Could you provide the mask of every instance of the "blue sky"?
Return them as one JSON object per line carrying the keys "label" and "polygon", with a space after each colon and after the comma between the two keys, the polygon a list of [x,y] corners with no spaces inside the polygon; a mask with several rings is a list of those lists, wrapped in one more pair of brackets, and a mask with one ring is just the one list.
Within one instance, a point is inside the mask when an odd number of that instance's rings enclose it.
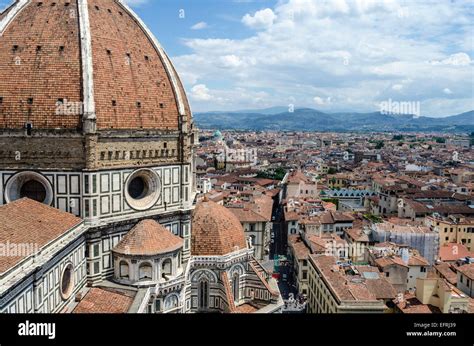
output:
{"label": "blue sky", "polygon": [[344,111],[378,111],[383,101],[420,102],[421,115],[432,116],[452,115],[474,109],[474,46],[474,2],[469,0],[250,0],[127,0],[151,29],[172,59],[184,83],[194,112],[198,111],[251,109],[278,106],[310,107],[329,112]]}

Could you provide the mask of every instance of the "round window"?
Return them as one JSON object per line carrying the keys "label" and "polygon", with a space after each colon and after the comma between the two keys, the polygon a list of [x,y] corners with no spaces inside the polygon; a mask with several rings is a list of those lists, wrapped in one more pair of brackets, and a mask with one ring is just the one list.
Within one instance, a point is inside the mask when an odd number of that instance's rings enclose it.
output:
{"label": "round window", "polygon": [[20,191],[20,198],[29,198],[31,199],[43,203],[46,198],[46,190],[43,184],[38,181],[34,180],[30,180],[28,181],[27,181],[21,186]]}
{"label": "round window", "polygon": [[128,189],[129,194],[131,198],[138,200],[142,199],[142,198],[146,197],[148,188],[147,187],[146,181],[142,177],[138,176],[133,179],[130,183]]}
{"label": "round window", "polygon": [[74,269],[72,263],[69,263],[64,269],[62,273],[60,284],[60,289],[61,295],[64,300],[67,300],[72,294],[74,286]]}
{"label": "round window", "polygon": [[27,198],[49,205],[53,202],[53,191],[50,182],[41,174],[34,172],[20,172],[9,179],[5,187],[5,198],[7,203],[23,198]]}
{"label": "round window", "polygon": [[125,198],[130,207],[136,210],[146,210],[152,208],[158,200],[161,194],[161,182],[159,176],[155,171],[148,169],[142,169],[131,174],[126,181],[125,186]]}

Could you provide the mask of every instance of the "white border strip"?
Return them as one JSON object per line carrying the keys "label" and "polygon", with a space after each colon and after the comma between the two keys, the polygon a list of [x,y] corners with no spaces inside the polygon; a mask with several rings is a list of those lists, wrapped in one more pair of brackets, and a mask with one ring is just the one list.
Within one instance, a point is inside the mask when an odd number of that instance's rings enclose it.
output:
{"label": "white border strip", "polygon": [[15,7],[9,10],[8,14],[0,22],[0,36],[2,36],[8,26],[19,13],[28,3],[31,0],[20,0],[15,4],[10,5]]}
{"label": "white border strip", "polygon": [[[92,46],[91,37],[89,17],[88,4],[87,0],[77,0],[79,15],[80,36],[83,83],[83,91],[84,113],[83,117],[85,121],[90,120],[95,121],[96,119],[94,94],[93,71]],[[95,126],[91,127],[90,124],[85,124],[85,132],[95,132]]]}
{"label": "white border strip", "polygon": [[175,94],[177,99],[179,112],[180,115],[186,115],[184,102],[183,101],[184,97],[181,92],[178,82],[179,78],[175,72],[172,63],[168,57],[164,50],[156,38],[146,25],[130,7],[121,0],[116,1],[124,8],[141,27],[145,33],[152,42],[154,46],[161,58],[164,64],[169,77],[170,77]]}

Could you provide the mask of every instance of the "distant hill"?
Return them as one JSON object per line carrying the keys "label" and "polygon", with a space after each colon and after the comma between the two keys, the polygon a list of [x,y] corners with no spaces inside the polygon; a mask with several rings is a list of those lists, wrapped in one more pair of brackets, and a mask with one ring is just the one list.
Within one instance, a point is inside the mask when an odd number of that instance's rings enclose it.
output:
{"label": "distant hill", "polygon": [[474,111],[441,118],[423,117],[415,117],[411,115],[389,115],[378,112],[368,113],[343,112],[339,113],[325,113],[314,109],[306,108],[297,109],[292,113],[288,112],[287,108],[276,107],[260,111],[256,110],[247,111],[195,113],[194,118],[199,128],[206,129],[225,129],[258,130],[307,131],[334,131],[338,132],[351,131],[421,131],[470,132],[474,131]]}

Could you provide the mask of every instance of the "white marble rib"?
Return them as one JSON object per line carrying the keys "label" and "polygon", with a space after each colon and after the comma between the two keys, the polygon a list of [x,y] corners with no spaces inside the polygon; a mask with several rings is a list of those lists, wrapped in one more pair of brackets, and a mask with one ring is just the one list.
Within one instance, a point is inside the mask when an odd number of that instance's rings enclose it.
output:
{"label": "white marble rib", "polygon": [[7,27],[20,12],[31,0],[19,0],[18,2],[12,5],[13,7],[8,13],[0,22],[0,36],[2,36]]}
{"label": "white marble rib", "polygon": [[78,0],[79,19],[81,52],[82,73],[83,83],[83,107],[84,112],[83,116],[84,126],[84,131],[87,133],[96,133],[96,124],[95,122],[96,118],[94,92],[93,71],[92,47],[90,27],[88,5],[87,0]]}

